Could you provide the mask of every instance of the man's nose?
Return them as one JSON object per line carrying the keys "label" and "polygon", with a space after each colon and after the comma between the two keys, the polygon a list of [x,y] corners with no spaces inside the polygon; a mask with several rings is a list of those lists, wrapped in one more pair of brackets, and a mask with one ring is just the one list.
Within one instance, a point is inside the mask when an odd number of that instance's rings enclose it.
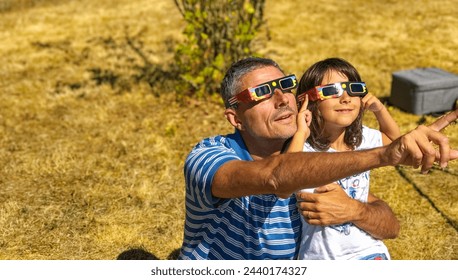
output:
{"label": "man's nose", "polygon": [[287,95],[280,89],[278,89],[278,88],[274,90],[274,93],[272,98],[274,98],[276,105],[277,106],[281,107],[289,104],[289,100]]}

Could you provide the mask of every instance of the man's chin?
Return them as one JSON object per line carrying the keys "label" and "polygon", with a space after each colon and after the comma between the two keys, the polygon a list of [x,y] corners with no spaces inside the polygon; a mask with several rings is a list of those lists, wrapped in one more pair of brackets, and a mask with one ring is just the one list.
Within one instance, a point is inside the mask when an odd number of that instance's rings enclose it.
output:
{"label": "man's chin", "polygon": [[294,133],[290,133],[282,132],[284,133],[280,133],[276,135],[276,139],[285,141],[289,139],[294,136]]}
{"label": "man's chin", "polygon": [[278,136],[286,140],[292,137],[296,133],[297,129],[297,127],[295,126],[287,126],[278,130]]}

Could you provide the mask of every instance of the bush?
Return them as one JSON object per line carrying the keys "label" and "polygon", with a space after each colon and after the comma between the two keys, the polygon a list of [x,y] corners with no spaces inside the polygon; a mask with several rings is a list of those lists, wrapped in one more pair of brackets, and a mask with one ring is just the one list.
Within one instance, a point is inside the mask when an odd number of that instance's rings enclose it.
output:
{"label": "bush", "polygon": [[184,31],[185,41],[177,47],[175,56],[180,80],[175,88],[179,98],[186,96],[201,97],[218,93],[220,83],[228,66],[239,59],[253,54],[250,44],[263,22],[263,13],[265,0],[220,0],[216,1],[194,0],[175,0],[176,5],[186,21],[187,25]]}

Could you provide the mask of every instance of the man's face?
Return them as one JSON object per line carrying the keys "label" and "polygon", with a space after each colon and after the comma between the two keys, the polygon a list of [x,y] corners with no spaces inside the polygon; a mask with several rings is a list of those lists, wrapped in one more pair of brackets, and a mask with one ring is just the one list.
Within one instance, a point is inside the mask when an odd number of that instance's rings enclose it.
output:
{"label": "man's face", "polygon": [[[297,129],[296,121],[297,109],[295,101],[295,97],[293,93],[283,93],[280,89],[276,89],[271,98],[266,99],[256,102],[245,103],[240,102],[236,110],[238,119],[241,124],[241,128],[238,128],[241,132],[245,140],[254,144],[264,141],[279,140],[283,141],[293,136]],[[241,90],[251,87],[276,79],[286,76],[280,70],[274,67],[265,67],[253,71],[245,75],[242,79],[242,86]]]}

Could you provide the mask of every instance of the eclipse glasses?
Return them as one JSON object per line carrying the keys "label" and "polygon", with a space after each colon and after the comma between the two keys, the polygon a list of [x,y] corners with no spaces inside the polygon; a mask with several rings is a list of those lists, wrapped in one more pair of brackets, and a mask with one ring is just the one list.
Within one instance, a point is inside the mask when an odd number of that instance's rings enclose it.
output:
{"label": "eclipse glasses", "polygon": [[305,95],[308,95],[310,101],[331,99],[332,98],[338,98],[342,96],[345,90],[349,96],[353,96],[364,97],[368,92],[365,82],[339,82],[341,83],[336,83],[324,85],[317,86],[305,92],[298,95],[297,98],[298,102],[302,102],[305,98]]}
{"label": "eclipse glasses", "polygon": [[229,106],[227,107],[234,107],[238,102],[242,102],[247,103],[253,101],[257,101],[269,98],[273,95],[275,89],[281,89],[283,93],[290,92],[297,87],[297,80],[295,74],[287,76],[281,78],[270,81],[257,86],[248,88],[237,94],[228,100]]}

